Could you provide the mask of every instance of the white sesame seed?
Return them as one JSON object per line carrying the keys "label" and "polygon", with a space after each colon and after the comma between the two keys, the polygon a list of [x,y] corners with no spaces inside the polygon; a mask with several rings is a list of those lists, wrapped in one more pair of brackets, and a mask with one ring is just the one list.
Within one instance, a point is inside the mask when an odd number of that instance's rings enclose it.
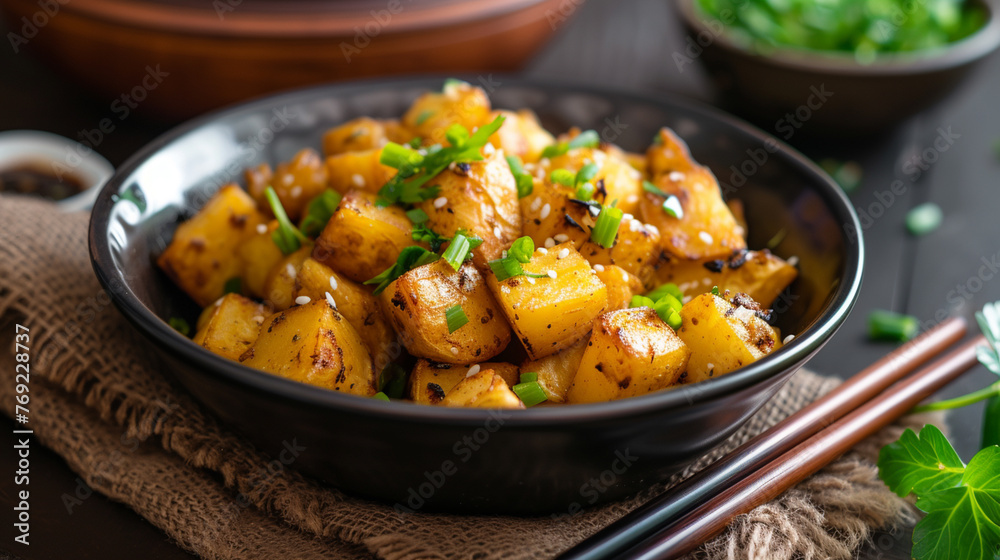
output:
{"label": "white sesame seed", "polygon": [[668,148],[664,150],[664,156],[668,158],[672,158],[676,155],[675,154],[673,150]]}
{"label": "white sesame seed", "polygon": [[712,363],[707,363],[706,366],[710,371],[713,370],[714,370],[715,365]]}
{"label": "white sesame seed", "polygon": [[593,266],[593,269],[598,272],[602,272],[605,270],[604,266],[600,264],[597,264]]}
{"label": "white sesame seed", "polygon": [[629,275],[627,271],[623,270],[622,269],[622,274],[621,274],[623,281],[628,282],[629,280]]}
{"label": "white sesame seed", "polygon": [[329,283],[332,290],[336,291],[338,288],[338,283],[335,276],[331,276],[329,279]]}
{"label": "white sesame seed", "polygon": [[563,259],[567,257],[568,257],[570,252],[568,248],[564,248],[562,249],[561,249],[557,256],[558,259]]}
{"label": "white sesame seed", "polygon": [[267,226],[264,224],[258,224],[256,228],[257,233],[262,235],[267,233]]}
{"label": "white sesame seed", "polygon": [[655,225],[649,224],[644,224],[645,229],[651,233],[655,235],[659,235],[660,233],[658,229]]}
{"label": "white sesame seed", "polygon": [[635,180],[639,180],[642,176],[641,172],[633,168],[630,172],[631,173],[631,177]]}
{"label": "white sesame seed", "polygon": [[704,243],[708,244],[712,244],[714,240],[714,238],[708,232],[702,231],[700,232],[699,233],[699,237]]}
{"label": "white sesame seed", "polygon": [[418,154],[425,156],[426,156],[428,152],[427,151],[425,148],[422,148],[417,150]]}
{"label": "white sesame seed", "polygon": [[632,204],[637,202],[639,198],[637,194],[631,194],[626,199],[628,203]]}
{"label": "white sesame seed", "polygon": [[681,172],[677,171],[671,171],[668,176],[669,180],[674,182],[678,182],[684,180],[685,174]]}
{"label": "white sesame seed", "polygon": [[496,150],[492,143],[488,142],[484,147],[482,152],[486,155],[490,155],[494,154]]}
{"label": "white sesame seed", "polygon": [[682,304],[686,304],[692,300],[694,298],[693,297],[689,295],[685,295],[682,299]]}
{"label": "white sesame seed", "polygon": [[551,208],[550,204],[546,203],[542,208],[540,214],[540,218],[542,219],[546,219],[549,215],[551,211]]}
{"label": "white sesame seed", "polygon": [[265,318],[261,315],[257,315],[257,316],[252,317],[252,321],[259,325],[263,323]]}
{"label": "white sesame seed", "polygon": [[531,277],[526,277],[528,282],[533,285],[535,284],[535,278]]}
{"label": "white sesame seed", "polygon": [[286,270],[287,274],[291,279],[295,279],[297,275],[297,272],[294,266],[290,263],[286,264]]}
{"label": "white sesame seed", "polygon": [[433,204],[435,208],[439,209],[443,207],[447,204],[447,198],[445,197],[438,197],[434,202]]}
{"label": "white sesame seed", "polygon": [[549,270],[548,269],[547,274],[550,278],[555,279],[557,278],[557,273],[553,270]]}
{"label": "white sesame seed", "polygon": [[476,365],[471,366],[468,371],[466,375],[466,377],[470,377],[475,375],[479,372],[481,368],[479,364],[474,364]]}
{"label": "white sesame seed", "polygon": [[541,247],[536,250],[540,253],[540,254],[545,255],[548,253],[548,249],[544,247]]}
{"label": "white sesame seed", "polygon": [[308,296],[300,296],[296,298],[295,299],[295,303],[298,305],[303,305],[308,304],[311,300],[312,299]]}
{"label": "white sesame seed", "polygon": [[458,348],[453,346],[450,350],[453,355],[457,355],[459,352]]}
{"label": "white sesame seed", "polygon": [[569,240],[569,236],[567,234],[561,233],[554,236],[554,240],[559,243],[563,243]]}
{"label": "white sesame seed", "polygon": [[282,178],[282,183],[284,186],[288,186],[292,184],[294,178],[290,175],[283,175]]}
{"label": "white sesame seed", "polygon": [[330,306],[334,309],[337,309],[337,305],[331,293],[329,292],[325,292],[325,296],[326,300]]}
{"label": "white sesame seed", "polygon": [[783,339],[783,344],[787,344],[791,342],[795,337],[795,335],[794,334],[790,334]]}
{"label": "white sesame seed", "polygon": [[530,209],[533,212],[537,212],[540,208],[543,202],[541,197],[537,195],[531,204]]}
{"label": "white sesame seed", "polygon": [[552,237],[550,237],[545,240],[544,244],[545,248],[550,248],[554,247],[556,243]]}
{"label": "white sesame seed", "polygon": [[548,158],[544,158],[540,159],[539,164],[540,166],[547,167],[550,163],[550,159]]}
{"label": "white sesame seed", "polygon": [[360,174],[352,174],[352,180],[353,184],[358,187],[364,187],[366,183],[365,178]]}
{"label": "white sesame seed", "polygon": [[449,170],[454,172],[457,167],[457,163],[453,161],[454,162],[449,163],[448,168]]}
{"label": "white sesame seed", "polygon": [[634,218],[634,216],[632,214],[628,213],[624,213],[622,217],[622,220],[627,221],[633,220]]}
{"label": "white sesame seed", "polygon": [[295,186],[290,190],[290,194],[293,198],[297,198],[301,196],[302,192],[302,187],[300,186]]}
{"label": "white sesame seed", "polygon": [[224,297],[225,296],[221,297],[215,301],[214,306],[217,307],[221,306]]}
{"label": "white sesame seed", "polygon": [[789,257],[787,261],[787,263],[791,266],[797,266],[799,262],[799,258],[798,257],[793,255],[793,256]]}
{"label": "white sesame seed", "polygon": [[500,227],[499,226],[495,226],[493,230],[493,232],[494,236],[498,238],[502,236],[502,231]]}
{"label": "white sesame seed", "polygon": [[642,224],[637,220],[633,220],[629,222],[629,227],[630,231],[635,232],[639,230]]}

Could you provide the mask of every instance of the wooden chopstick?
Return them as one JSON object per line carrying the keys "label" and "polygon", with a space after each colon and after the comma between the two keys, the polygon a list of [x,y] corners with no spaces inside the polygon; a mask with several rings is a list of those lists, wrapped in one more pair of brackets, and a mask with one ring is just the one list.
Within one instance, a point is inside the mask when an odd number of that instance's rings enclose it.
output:
{"label": "wooden chopstick", "polygon": [[678,519],[725,488],[772,461],[845,415],[868,401],[964,336],[967,328],[965,319],[951,318],[883,357],[816,401],[745,443],[721,459],[621,518],[562,554],[560,560],[593,560],[617,554]]}
{"label": "wooden chopstick", "polygon": [[981,335],[895,385],[883,394],[849,414],[735,484],[727,488],[683,517],[625,552],[619,557],[634,560],[668,560],[678,558],[724,530],[733,518],[773,499],[789,488],[813,474],[862,441],[905,414],[918,404],[955,379],[977,363],[976,347],[987,343]]}

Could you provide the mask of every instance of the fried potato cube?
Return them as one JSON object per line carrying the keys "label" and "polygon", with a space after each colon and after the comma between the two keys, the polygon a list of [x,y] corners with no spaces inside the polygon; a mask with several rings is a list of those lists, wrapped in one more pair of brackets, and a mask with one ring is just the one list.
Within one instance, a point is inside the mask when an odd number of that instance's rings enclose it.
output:
{"label": "fried potato cube", "polygon": [[243,364],[289,379],[337,391],[364,396],[373,396],[376,391],[376,376],[372,359],[359,336],[347,320],[324,300],[320,300],[279,312],[265,319],[256,342],[239,358]]}
{"label": "fried potato cube", "polygon": [[[328,178],[327,168],[317,152],[309,148],[305,148],[297,153],[290,161],[279,164],[275,170],[269,184],[275,191],[287,215],[293,222],[297,222],[303,214],[309,202],[319,195],[327,188]],[[270,214],[270,207],[264,193],[267,185],[256,199],[259,206]]]}
{"label": "fried potato cube", "polygon": [[487,276],[489,284],[500,306],[531,358],[536,360],[569,347],[591,330],[593,321],[607,307],[607,290],[587,261],[568,242],[549,249],[537,249],[529,262],[521,266],[526,273],[546,275],[540,278],[533,278],[525,275],[513,277],[500,281],[491,272]]}
{"label": "fried potato cube", "polygon": [[374,194],[353,190],[346,193],[340,204],[316,241],[313,258],[355,281],[364,282],[376,276],[395,263],[401,251],[414,243],[412,239],[412,224],[402,208],[395,206],[380,207],[375,204],[376,198]]}
{"label": "fried potato cube", "polygon": [[567,396],[568,403],[588,403],[606,401],[641,395],[668,387],[677,381],[687,366],[691,352],[674,331],[649,307],[640,307],[608,312],[600,316],[596,322],[576,376]]}
{"label": "fried potato cube", "polygon": [[193,341],[214,353],[235,361],[256,341],[262,324],[266,316],[270,315],[270,310],[266,306],[238,294],[231,293],[222,297],[217,303],[206,308],[206,316],[203,325],[200,318],[198,331]]}
{"label": "fried potato cube", "polygon": [[496,148],[502,149],[506,155],[515,155],[519,157],[525,162],[536,162],[545,148],[555,142],[555,138],[541,126],[534,112],[528,109],[523,109],[517,112],[502,110],[493,112],[490,117],[490,122],[498,116],[504,116],[505,120],[503,124],[490,140]]}
{"label": "fried potato cube", "polygon": [[[356,283],[312,258],[308,258],[303,262],[295,280],[294,298],[308,297],[312,300],[327,300],[327,293],[334,302],[334,306],[356,330],[377,363],[388,362],[388,355],[395,339],[395,334],[383,312],[377,297],[373,295],[373,289]],[[385,354],[380,361],[379,356]]]}
{"label": "fried potato cube", "polygon": [[580,367],[584,353],[588,346],[589,336],[585,336],[571,346],[551,355],[535,360],[529,360],[522,364],[520,370],[525,373],[533,372],[537,374],[538,381],[547,395],[549,402],[560,403],[566,402],[566,396]]}
{"label": "fried potato cube", "polygon": [[327,157],[325,165],[327,172],[328,181],[327,186],[343,194],[347,193],[354,188],[371,193],[376,193],[396,174],[396,170],[380,163],[382,149],[380,147],[362,151],[340,153]]}
{"label": "fried potato cube", "polygon": [[438,197],[414,205],[428,214],[427,226],[440,235],[451,237],[459,230],[468,230],[484,241],[473,253],[474,261],[478,267],[485,268],[487,261],[499,258],[502,252],[521,235],[521,217],[516,182],[501,152],[495,152],[483,160],[460,165],[444,171],[431,180],[429,184],[439,185]]}
{"label": "fried potato cube", "polygon": [[507,385],[511,387],[519,382],[519,368],[513,364],[502,362],[487,362],[470,365],[460,365],[435,362],[424,359],[418,359],[408,379],[406,397],[419,404],[440,404],[445,395],[460,382],[466,378],[470,372],[474,375],[478,371],[491,370],[504,379]]}
{"label": "fried potato cube", "polygon": [[642,173],[635,169],[626,161],[597,148],[576,148],[568,151],[564,154],[550,159],[547,165],[542,165],[547,177],[555,169],[567,169],[575,174],[588,163],[595,163],[598,167],[597,173],[591,182],[596,186],[603,186],[605,194],[595,194],[595,199],[600,202],[610,204],[617,200],[617,207],[628,213],[635,213],[642,193]]}
{"label": "fried potato cube", "polygon": [[721,291],[729,290],[733,293],[745,293],[765,308],[769,308],[784,289],[796,279],[799,270],[765,249],[761,251],[736,251],[728,259],[694,260],[668,258],[657,271],[657,275],[662,283],[673,282],[687,295],[696,295],[708,292],[717,285]]}
{"label": "fried potato cube", "polygon": [[641,295],[644,291],[644,286],[640,279],[617,265],[598,265],[593,268],[608,290],[608,311],[629,308],[633,295]]}
{"label": "fried potato cube", "polygon": [[302,265],[314,249],[311,244],[305,244],[292,254],[282,257],[271,269],[264,284],[264,292],[261,298],[276,311],[281,311],[292,306],[295,298],[294,294],[298,272]]}
{"label": "fried potato cube", "polygon": [[684,383],[693,383],[728,373],[755,361],[772,352],[778,342],[776,333],[760,315],[761,311],[759,305],[744,294],[737,294],[732,302],[711,294],[703,294],[696,297],[682,307],[682,325],[677,334],[687,345],[691,352]]}
{"label": "fried potato cube", "polygon": [[[329,156],[350,152],[358,152],[379,149],[390,141],[399,142],[401,138],[409,134],[401,135],[402,128],[397,121],[388,121],[378,120],[367,117],[360,117],[328,130],[324,135],[322,142],[324,155]],[[410,139],[406,137],[405,141]]]}
{"label": "fried potato cube", "polygon": [[489,123],[491,110],[489,98],[483,89],[458,81],[446,83],[441,92],[425,92],[411,106],[402,118],[402,124],[423,140],[426,145],[439,144],[446,145],[446,132],[451,125],[456,124],[464,126],[471,134],[474,129]]}
{"label": "fried potato cube", "polygon": [[272,271],[284,257],[281,251],[272,239],[272,233],[278,228],[277,220],[272,220],[263,231],[256,231],[241,244],[236,250],[236,255],[241,263],[241,278],[244,292],[254,297],[265,298],[267,281]]}
{"label": "fried potato cube", "polygon": [[253,199],[237,185],[227,185],[217,192],[195,216],[177,227],[172,241],[157,260],[158,266],[200,306],[205,307],[214,302],[223,295],[226,282],[241,275],[242,263],[232,255],[247,238],[256,233],[257,225],[267,222],[264,215],[259,212]]}
{"label": "fried potato cube", "polygon": [[461,380],[451,389],[440,403],[442,406],[460,407],[507,409],[516,409],[525,408],[524,405],[503,379],[503,377],[492,370],[487,369]]}
{"label": "fried potato cube", "polygon": [[[412,269],[393,281],[380,295],[383,308],[408,351],[415,356],[453,364],[465,364],[487,360],[500,353],[510,341],[511,331],[490,291],[476,267],[467,262],[456,272],[444,259],[438,261]],[[460,305],[469,322],[449,333],[446,310]]]}

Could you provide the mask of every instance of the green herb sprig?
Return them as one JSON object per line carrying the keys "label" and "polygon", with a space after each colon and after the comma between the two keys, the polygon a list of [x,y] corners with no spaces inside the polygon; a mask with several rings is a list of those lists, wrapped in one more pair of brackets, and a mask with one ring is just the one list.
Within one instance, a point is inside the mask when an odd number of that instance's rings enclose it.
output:
{"label": "green herb sprig", "polygon": [[523,275],[534,278],[543,278],[548,276],[543,274],[526,273],[521,265],[529,262],[535,250],[534,243],[530,236],[523,236],[515,241],[508,250],[506,256],[499,259],[489,261],[488,265],[498,281],[502,281],[514,277]]}
{"label": "green herb sprig", "polygon": [[600,138],[597,132],[593,130],[588,130],[582,132],[571,140],[567,141],[560,141],[545,148],[541,154],[541,158],[552,158],[566,154],[570,150],[580,148],[592,148],[597,147],[600,143]]}
{"label": "green herb sprig", "polygon": [[342,199],[342,195],[334,190],[328,189],[322,193],[307,204],[306,214],[300,223],[299,228],[303,235],[312,238],[316,238],[321,232],[336,211]]}
{"label": "green herb sprig", "polygon": [[265,192],[266,198],[275,217],[279,224],[277,229],[272,232],[272,239],[284,255],[288,255],[293,253],[301,247],[301,242],[310,240],[292,224],[285,211],[275,190],[269,185]]}
{"label": "green herb sprig", "polygon": [[509,155],[505,158],[515,179],[518,193],[518,198],[523,198],[533,193],[533,177],[524,170],[522,162],[518,156],[514,155]]}
{"label": "green herb sprig", "polygon": [[683,293],[675,283],[668,283],[662,285],[645,295],[636,295],[631,298],[630,308],[643,307],[648,307],[654,310],[662,320],[675,330],[679,329],[682,323],[681,313],[683,297]]}

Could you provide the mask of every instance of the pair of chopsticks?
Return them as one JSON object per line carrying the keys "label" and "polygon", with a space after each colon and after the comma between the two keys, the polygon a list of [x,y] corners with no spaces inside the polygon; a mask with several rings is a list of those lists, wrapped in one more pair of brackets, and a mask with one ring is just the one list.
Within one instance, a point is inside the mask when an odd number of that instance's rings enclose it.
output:
{"label": "pair of chopsticks", "polygon": [[944,351],[964,336],[967,328],[964,319],[951,318],[882,358],[816,401],[745,443],[726,456],[605,528],[561,555],[559,560],[590,560],[611,557],[639,560],[665,560],[678,558],[724,530],[733,518],[769,501],[822,468],[866,438],[893,422],[977,363],[975,347],[985,343],[984,336],[978,336],[911,375],[913,371]]}

